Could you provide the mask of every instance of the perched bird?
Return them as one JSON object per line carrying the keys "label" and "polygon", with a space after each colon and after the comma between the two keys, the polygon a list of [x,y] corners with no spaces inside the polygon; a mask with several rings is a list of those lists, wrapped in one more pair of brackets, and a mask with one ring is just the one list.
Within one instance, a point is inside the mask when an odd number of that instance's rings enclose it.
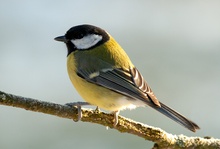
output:
{"label": "perched bird", "polygon": [[119,111],[128,108],[133,108],[141,106],[149,106],[194,132],[198,129],[200,129],[198,125],[172,109],[160,102],[154,94],[141,74],[133,64],[128,56],[122,48],[114,39],[111,35],[104,30],[98,27],[90,25],[79,25],[69,29],[64,36],[55,37],[55,40],[63,42],[66,44],[68,52],[67,59],[67,67],[69,76],[72,83],[78,92],[89,104],[94,105],[106,110],[114,112],[115,118],[114,126],[116,126],[118,122],[118,117]]}

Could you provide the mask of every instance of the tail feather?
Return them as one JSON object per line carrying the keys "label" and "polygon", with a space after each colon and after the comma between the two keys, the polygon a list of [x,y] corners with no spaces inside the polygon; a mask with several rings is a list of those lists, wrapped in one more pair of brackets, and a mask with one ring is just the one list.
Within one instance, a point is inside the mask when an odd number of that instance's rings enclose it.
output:
{"label": "tail feather", "polygon": [[200,129],[198,125],[185,117],[179,113],[175,111],[167,106],[160,102],[161,107],[151,106],[152,107],[159,112],[170,118],[175,121],[181,125],[194,132],[196,132],[197,129]]}

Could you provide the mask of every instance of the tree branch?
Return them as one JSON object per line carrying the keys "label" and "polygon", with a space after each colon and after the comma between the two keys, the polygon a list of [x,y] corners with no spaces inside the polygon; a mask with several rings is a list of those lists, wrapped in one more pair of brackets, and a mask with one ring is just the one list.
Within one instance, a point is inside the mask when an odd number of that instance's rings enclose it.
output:
{"label": "tree branch", "polygon": [[[88,109],[82,109],[82,117],[81,121],[95,123],[115,129],[123,133],[127,133],[135,135],[145,139],[151,141],[155,142],[154,149],[159,149],[168,148],[172,149],[181,148],[191,148],[198,149],[202,148],[213,149],[220,148],[220,140],[212,138],[189,137],[182,135],[177,136],[168,133],[158,128],[153,127],[133,121],[123,117],[119,115],[119,121],[116,127],[113,126],[113,121],[114,117],[113,114],[109,114],[102,112],[92,110]],[[31,111],[44,113],[64,118],[72,119],[76,121],[78,118],[77,111],[79,110],[75,107],[70,107],[66,105],[62,105],[49,102],[42,101],[30,98],[27,98],[6,93],[0,91],[0,105],[4,105],[11,106],[24,109]]]}

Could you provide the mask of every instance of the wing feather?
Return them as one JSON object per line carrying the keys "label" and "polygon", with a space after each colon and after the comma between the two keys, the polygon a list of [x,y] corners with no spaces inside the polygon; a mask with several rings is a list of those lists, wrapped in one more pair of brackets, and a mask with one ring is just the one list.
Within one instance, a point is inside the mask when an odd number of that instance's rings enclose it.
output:
{"label": "wing feather", "polygon": [[187,128],[192,131],[194,132],[198,129],[200,129],[198,125],[177,112],[158,101],[156,97],[149,86],[147,84],[143,77],[140,73],[136,68],[132,68],[128,70],[124,70],[119,68],[106,68],[99,71],[95,71],[95,69],[90,70],[84,69],[78,69],[78,70],[77,74],[85,79],[89,82],[99,85],[124,95],[131,98],[128,99],[133,100],[137,99],[141,100],[154,109],[168,117]]}
{"label": "wing feather", "polygon": [[[156,105],[156,106],[160,106],[159,102],[154,95],[150,88],[144,80],[142,76],[138,71],[136,68],[135,68],[124,70],[120,68],[105,68],[107,69],[102,69],[98,72],[94,72],[90,70],[80,69],[78,69],[78,75],[84,78],[88,81],[98,85],[100,85],[106,88],[110,89],[114,91],[122,94],[128,97],[130,97],[129,99],[133,100],[134,99],[138,99],[143,101],[149,105],[151,106]],[[137,79],[134,78],[136,77]]]}
{"label": "wing feather", "polygon": [[130,69],[131,71],[132,76],[134,84],[143,92],[147,94],[150,98],[154,104],[160,107],[161,106],[160,103],[156,97],[151,89],[147,83],[144,79],[140,72],[134,67]]}

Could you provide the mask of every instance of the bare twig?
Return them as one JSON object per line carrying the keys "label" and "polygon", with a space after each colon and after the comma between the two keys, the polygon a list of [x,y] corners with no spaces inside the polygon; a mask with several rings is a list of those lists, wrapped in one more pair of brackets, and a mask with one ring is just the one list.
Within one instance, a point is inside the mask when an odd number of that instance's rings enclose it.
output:
{"label": "bare twig", "polygon": [[[202,148],[213,149],[220,148],[220,140],[212,138],[189,137],[182,135],[177,136],[168,133],[158,128],[153,127],[133,121],[123,117],[119,115],[119,120],[118,124],[115,128],[113,125],[114,114],[109,114],[102,112],[97,111],[99,110],[82,109],[82,117],[81,121],[95,123],[110,127],[115,129],[121,132],[126,133],[132,134],[143,138],[147,140],[155,142],[154,149],[159,149],[168,148],[172,149],[179,148],[191,148],[198,149]],[[76,120],[78,119],[78,112],[77,114],[78,109],[75,107],[71,107],[66,105],[62,105],[38,100],[14,95],[6,93],[0,91],[0,105],[4,105],[11,106],[37,112],[53,115],[60,117],[65,118]]]}

